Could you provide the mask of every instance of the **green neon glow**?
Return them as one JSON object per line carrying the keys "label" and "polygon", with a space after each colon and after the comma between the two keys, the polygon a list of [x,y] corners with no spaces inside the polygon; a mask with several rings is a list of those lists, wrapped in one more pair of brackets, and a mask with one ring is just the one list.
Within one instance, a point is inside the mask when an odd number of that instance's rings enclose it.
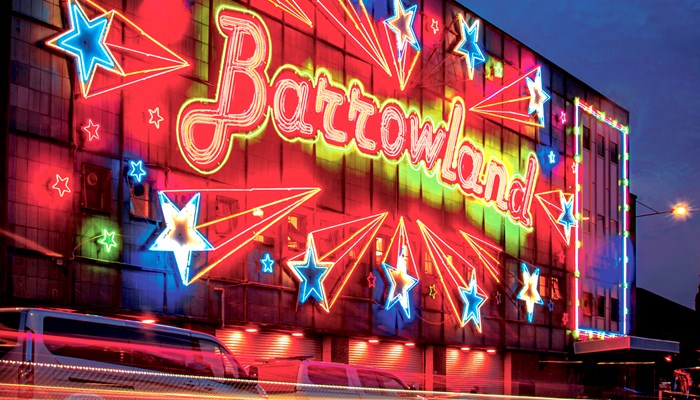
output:
{"label": "green neon glow", "polygon": [[103,217],[93,217],[85,220],[76,238],[75,254],[90,258],[100,259],[107,261],[118,261],[120,257],[121,241],[121,237],[117,223]]}

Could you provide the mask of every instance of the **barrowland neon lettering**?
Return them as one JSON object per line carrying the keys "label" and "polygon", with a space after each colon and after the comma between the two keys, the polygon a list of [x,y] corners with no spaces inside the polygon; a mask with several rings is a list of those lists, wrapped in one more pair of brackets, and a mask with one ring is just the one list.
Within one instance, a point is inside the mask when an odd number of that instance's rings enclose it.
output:
{"label": "barrowland neon lettering", "polygon": [[362,155],[397,162],[404,158],[416,168],[423,168],[427,176],[435,176],[448,187],[456,187],[464,194],[481,200],[530,231],[533,221],[530,210],[540,169],[535,153],[529,153],[524,176],[512,175],[502,161],[492,156],[485,165],[484,150],[469,139],[462,139],[466,108],[460,96],[451,101],[449,120],[436,123],[429,117],[421,117],[417,110],[410,108],[391,98],[382,102],[365,91],[361,82],[352,79],[347,86],[335,83],[327,70],[319,67],[314,77],[292,65],[281,66],[270,79],[267,69],[270,62],[272,46],[268,28],[258,15],[248,10],[222,6],[217,15],[217,27],[225,39],[216,95],[214,99],[201,98],[188,100],[181,106],[177,122],[177,141],[182,155],[191,167],[202,174],[213,174],[224,166],[231,154],[234,137],[250,138],[264,131],[270,121],[281,138],[290,141],[324,141],[330,146],[345,150],[354,148]]}

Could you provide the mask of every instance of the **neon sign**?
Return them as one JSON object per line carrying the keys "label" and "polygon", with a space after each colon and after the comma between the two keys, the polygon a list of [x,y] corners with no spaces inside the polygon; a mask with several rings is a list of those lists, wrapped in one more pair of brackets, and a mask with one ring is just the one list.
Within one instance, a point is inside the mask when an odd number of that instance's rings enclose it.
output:
{"label": "neon sign", "polygon": [[323,141],[330,147],[346,150],[354,147],[360,154],[393,162],[403,159],[435,176],[448,187],[456,187],[464,194],[482,200],[527,229],[532,228],[531,204],[540,169],[535,154],[529,155],[524,176],[512,175],[502,161],[494,157],[486,161],[484,151],[470,139],[459,140],[463,133],[466,109],[460,96],[452,100],[448,121],[435,123],[428,117],[421,117],[418,111],[392,99],[382,102],[366,92],[359,81],[352,79],[346,87],[334,82],[329,72],[321,68],[312,76],[291,65],[281,66],[270,79],[267,72],[271,56],[271,44],[267,27],[257,14],[235,8],[221,8],[217,17],[219,31],[225,38],[217,91],[214,99],[190,99],[181,106],[177,121],[177,141],[182,155],[191,167],[202,174],[211,174],[221,170],[231,155],[234,137],[252,137],[262,132],[270,121],[279,135],[289,141]]}
{"label": "neon sign", "polygon": [[70,29],[46,41],[48,46],[74,57],[82,95],[86,98],[98,95],[189,66],[188,62],[167,48],[148,34],[117,10],[107,10],[88,0],[82,1],[68,0],[68,12]]}
{"label": "neon sign", "polygon": [[56,181],[52,186],[53,189],[57,190],[60,196],[61,197],[62,197],[67,193],[71,193],[71,190],[68,185],[69,177],[63,178],[57,173],[56,176]]}

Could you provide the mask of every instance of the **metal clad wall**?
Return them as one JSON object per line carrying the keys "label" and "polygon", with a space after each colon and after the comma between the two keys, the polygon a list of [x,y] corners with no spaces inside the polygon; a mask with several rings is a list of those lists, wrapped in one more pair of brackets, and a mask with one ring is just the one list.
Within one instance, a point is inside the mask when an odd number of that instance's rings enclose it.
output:
{"label": "metal clad wall", "polygon": [[289,334],[283,333],[269,333],[265,332],[249,333],[236,329],[224,329],[216,331],[216,335],[233,353],[242,365],[251,365],[255,360],[301,356],[310,356],[315,360],[322,360],[322,347],[320,338],[304,337],[293,337]]}
{"label": "metal clad wall", "polygon": [[409,385],[417,383],[424,388],[424,351],[422,347],[408,347],[400,343],[381,343],[371,344],[364,340],[351,340],[349,346],[349,364],[365,366],[378,368],[393,372],[402,379]]}
{"label": "metal clad wall", "polygon": [[494,354],[489,354],[484,351],[463,351],[459,349],[452,348],[447,350],[447,391],[468,392],[478,387],[478,393],[503,393],[503,357],[500,353]]}

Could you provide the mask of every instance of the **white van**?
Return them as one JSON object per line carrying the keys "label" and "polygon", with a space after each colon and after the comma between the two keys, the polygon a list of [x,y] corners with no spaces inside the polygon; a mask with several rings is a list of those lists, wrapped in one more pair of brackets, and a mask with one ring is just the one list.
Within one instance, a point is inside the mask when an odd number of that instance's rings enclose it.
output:
{"label": "white van", "polygon": [[281,359],[257,364],[251,367],[251,375],[257,374],[260,384],[271,399],[278,398],[292,398],[296,399],[315,398],[343,398],[366,399],[409,398],[418,399],[422,398],[403,381],[392,373],[375,368],[350,365],[339,363],[321,362],[302,359]]}
{"label": "white van", "polygon": [[133,394],[164,393],[223,395],[254,398],[266,397],[264,392],[245,372],[237,361],[221,342],[213,336],[189,330],[154,324],[55,310],[28,308],[0,308],[0,397],[44,397],[41,391],[52,390],[52,399],[57,391],[69,398],[91,394],[89,398],[105,398],[129,392]]}

